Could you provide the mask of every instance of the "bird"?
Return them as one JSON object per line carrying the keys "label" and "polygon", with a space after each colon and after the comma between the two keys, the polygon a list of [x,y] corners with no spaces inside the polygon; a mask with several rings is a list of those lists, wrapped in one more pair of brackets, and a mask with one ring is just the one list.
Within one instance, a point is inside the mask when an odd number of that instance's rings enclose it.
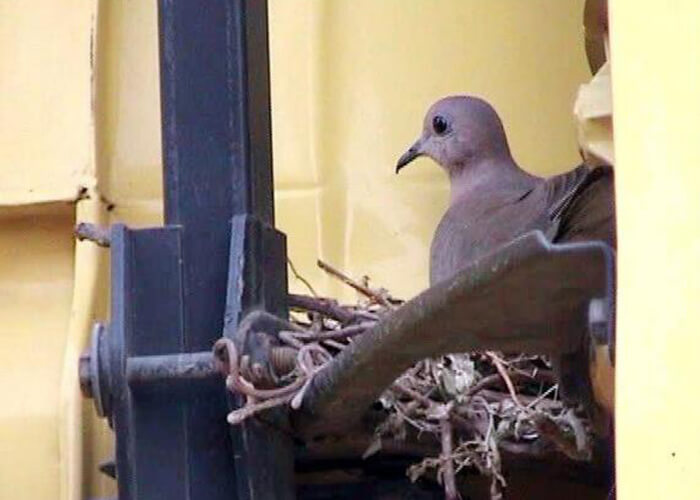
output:
{"label": "bird", "polygon": [[435,231],[430,248],[430,285],[446,280],[471,263],[517,237],[534,230],[541,230],[551,242],[600,241],[616,248],[613,168],[607,165],[591,167],[583,164],[567,172],[545,178],[531,174],[519,166],[512,156],[502,121],[493,106],[483,99],[472,95],[456,95],[440,99],[429,108],[425,116],[421,135],[397,161],[396,174],[417,158],[423,156],[431,158],[446,172],[450,182],[449,204]]}

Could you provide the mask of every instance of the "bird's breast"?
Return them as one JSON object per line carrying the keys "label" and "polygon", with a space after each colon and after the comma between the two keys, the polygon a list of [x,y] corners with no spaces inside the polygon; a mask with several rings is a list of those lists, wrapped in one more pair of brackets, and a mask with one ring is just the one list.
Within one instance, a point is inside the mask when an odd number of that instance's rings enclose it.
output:
{"label": "bird's breast", "polygon": [[511,199],[504,201],[495,197],[491,200],[482,201],[474,200],[450,206],[438,225],[433,237],[430,254],[430,283],[434,284],[449,278],[475,260],[493,251],[500,246],[525,233],[535,229],[545,230],[547,222],[546,205],[542,196],[537,195],[515,200]]}

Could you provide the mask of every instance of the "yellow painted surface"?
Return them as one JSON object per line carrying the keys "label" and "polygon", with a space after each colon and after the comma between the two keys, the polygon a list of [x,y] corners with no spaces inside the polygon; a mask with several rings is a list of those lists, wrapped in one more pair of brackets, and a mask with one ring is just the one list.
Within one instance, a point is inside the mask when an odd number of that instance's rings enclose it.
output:
{"label": "yellow painted surface", "polygon": [[612,94],[610,70],[610,65],[607,61],[598,71],[591,81],[580,86],[574,107],[574,111],[578,124],[578,141],[584,156],[586,163],[592,166],[597,166],[602,164],[615,165],[613,132],[612,127]]}
{"label": "yellow painted surface", "polygon": [[359,277],[365,273],[400,296],[409,297],[427,285],[427,245],[446,202],[447,179],[429,160],[420,160],[397,177],[393,172],[396,160],[418,135],[427,106],[442,95],[468,92],[484,96],[494,104],[504,120],[515,156],[525,168],[538,173],[553,173],[571,168],[579,160],[571,111],[578,86],[589,78],[582,36],[582,1],[562,2],[558,0],[504,1],[359,0],[298,2],[293,0],[270,1],[272,69],[273,137],[279,226],[289,235],[290,256],[301,273],[323,292],[350,298],[354,296],[315,268],[315,258],[321,257]]}
{"label": "yellow painted surface", "polygon": [[96,81],[96,110],[97,162],[101,192],[114,205],[111,222],[122,221],[135,226],[162,225],[162,175],[158,57],[157,1],[140,1],[110,0],[100,2],[97,34]]}
{"label": "yellow painted surface", "polygon": [[700,307],[700,152],[697,128],[700,104],[700,3],[689,0],[674,1],[660,9],[656,2],[611,1],[613,82],[619,244],[618,258],[619,274],[617,324],[618,346],[616,375],[618,498],[624,500],[669,498],[692,499],[700,498],[700,405],[697,399],[697,353],[700,349]]}
{"label": "yellow painted surface", "polygon": [[[350,298],[354,296],[315,267],[317,256],[356,275],[367,274],[402,297],[413,295],[427,285],[427,243],[445,203],[447,182],[440,171],[424,159],[398,177],[393,174],[396,159],[417,135],[424,112],[432,101],[447,93],[470,92],[485,96],[496,105],[507,126],[515,156],[532,172],[552,173],[570,168],[579,160],[571,111],[578,85],[589,78],[582,41],[582,2],[565,3],[554,0],[539,0],[526,4],[513,0],[489,6],[478,1],[366,1],[275,0],[270,2],[270,44],[272,63],[273,139],[278,227],[287,233],[290,257],[298,269],[321,292]],[[102,191],[115,206],[114,218],[138,225],[159,224],[162,218],[156,6],[152,3],[115,1],[100,3],[96,90],[98,157]],[[304,290],[301,284],[292,279],[294,290]]]}
{"label": "yellow painted surface", "polygon": [[92,128],[91,89],[91,51],[96,8],[95,0],[37,0],[29,4],[22,0],[1,0],[0,8],[0,205],[76,199],[82,187],[93,187],[92,141],[86,135]]}
{"label": "yellow painted surface", "polygon": [[[72,228],[78,215],[100,210],[95,180],[92,69],[97,2],[72,0],[27,2],[9,0],[0,2],[0,357],[3,367],[0,371],[0,498],[43,499],[82,498],[82,442],[81,401],[77,392],[76,356],[85,343],[87,325],[93,316],[93,306],[104,300],[104,294],[85,285],[99,268],[89,256],[95,251],[73,241]],[[92,197],[75,203],[76,198]]]}
{"label": "yellow painted surface", "polygon": [[[503,117],[516,158],[533,173],[555,173],[579,162],[572,108],[577,87],[589,79],[582,41],[582,1],[383,0],[269,0],[277,225],[287,233],[291,259],[319,292],[352,298],[352,294],[317,270],[314,261],[319,256],[357,276],[367,274],[399,296],[409,297],[427,286],[427,250],[432,231],[446,202],[447,182],[437,168],[423,159],[397,177],[393,173],[396,159],[418,134],[424,111],[432,101],[445,94],[469,92],[481,95],[492,101]],[[0,376],[4,404],[0,410],[0,498],[63,499],[73,500],[112,493],[115,485],[95,471],[96,464],[109,456],[112,436],[87,402],[79,403],[74,365],[93,317],[104,317],[108,282],[104,275],[106,252],[83,243],[75,245],[69,233],[75,220],[122,221],[138,226],[162,223],[162,197],[156,1],[41,0],[29,7],[19,0],[0,1],[0,205],[24,205],[0,210],[0,319],[0,358],[5,368]],[[92,197],[77,204],[27,205],[39,201],[72,200],[82,185]],[[115,206],[108,215],[102,197]],[[292,280],[292,289],[304,289]]]}
{"label": "yellow painted surface", "polygon": [[73,259],[74,245],[71,232],[74,221],[74,208],[64,203],[0,209],[0,345],[0,396],[0,499],[58,499],[61,468],[59,409],[63,355],[66,344],[66,332],[70,317],[73,282]]}

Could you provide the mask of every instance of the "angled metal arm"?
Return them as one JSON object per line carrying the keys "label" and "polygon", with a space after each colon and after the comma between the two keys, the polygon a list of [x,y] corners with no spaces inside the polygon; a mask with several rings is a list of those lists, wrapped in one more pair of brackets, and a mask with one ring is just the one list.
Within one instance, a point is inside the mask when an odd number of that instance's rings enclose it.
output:
{"label": "angled metal arm", "polygon": [[454,352],[491,349],[513,352],[561,354],[578,351],[588,327],[588,311],[591,298],[612,297],[613,251],[602,243],[551,245],[539,231],[517,239],[490,255],[472,264],[453,278],[432,287],[405,304],[344,350],[317,376],[304,401],[304,412],[296,423],[299,430],[308,437],[346,430],[359,422],[363,414],[389,384],[411,365],[423,358]]}

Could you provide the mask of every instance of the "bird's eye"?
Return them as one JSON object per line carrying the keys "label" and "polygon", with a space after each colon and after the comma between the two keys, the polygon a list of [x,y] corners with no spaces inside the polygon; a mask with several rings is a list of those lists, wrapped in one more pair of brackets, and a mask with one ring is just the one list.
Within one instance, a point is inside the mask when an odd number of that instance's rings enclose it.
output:
{"label": "bird's eye", "polygon": [[436,134],[441,135],[446,132],[448,128],[448,124],[445,118],[439,115],[435,115],[432,121],[432,125],[434,130]]}

